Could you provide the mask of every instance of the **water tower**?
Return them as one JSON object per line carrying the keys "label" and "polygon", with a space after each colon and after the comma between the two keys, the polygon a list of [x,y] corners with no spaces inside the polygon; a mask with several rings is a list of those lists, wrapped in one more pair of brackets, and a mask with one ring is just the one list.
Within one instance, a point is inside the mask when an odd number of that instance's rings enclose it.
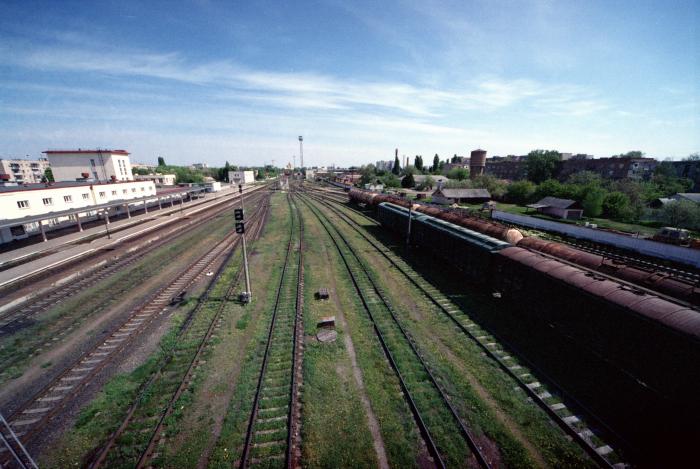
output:
{"label": "water tower", "polygon": [[481,149],[471,151],[470,164],[470,178],[473,179],[479,176],[484,174],[486,159],[486,151]]}

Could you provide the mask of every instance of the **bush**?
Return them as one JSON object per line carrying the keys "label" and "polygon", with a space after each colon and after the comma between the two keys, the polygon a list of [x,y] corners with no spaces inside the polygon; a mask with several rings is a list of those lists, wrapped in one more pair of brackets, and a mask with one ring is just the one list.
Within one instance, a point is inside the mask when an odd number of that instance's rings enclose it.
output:
{"label": "bush", "polygon": [[415,185],[415,181],[412,173],[410,171],[401,181],[401,187],[406,188],[411,188]]}
{"label": "bush", "polygon": [[621,192],[615,191],[607,194],[603,202],[603,213],[609,218],[620,221],[630,221],[633,217],[633,211],[631,206],[629,197],[625,194]]}
{"label": "bush", "polygon": [[453,179],[461,181],[467,179],[469,176],[469,172],[467,169],[463,168],[452,168],[447,174],[448,179]]}
{"label": "bush", "polygon": [[667,203],[661,210],[662,220],[669,226],[696,230],[700,230],[700,206],[693,202],[684,200]]}
{"label": "bush", "polygon": [[536,187],[532,182],[525,180],[511,183],[506,190],[506,198],[508,202],[524,205],[532,201]]}
{"label": "bush", "polygon": [[589,217],[599,217],[603,211],[603,205],[606,195],[606,191],[596,186],[592,186],[587,189],[586,194],[581,203],[583,207],[585,215]]}

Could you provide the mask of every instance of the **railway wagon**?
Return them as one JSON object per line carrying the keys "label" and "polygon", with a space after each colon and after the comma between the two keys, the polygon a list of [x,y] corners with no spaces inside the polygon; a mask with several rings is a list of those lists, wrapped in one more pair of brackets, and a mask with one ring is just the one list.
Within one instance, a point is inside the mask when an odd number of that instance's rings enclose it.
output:
{"label": "railway wagon", "polygon": [[[490,270],[492,252],[510,246],[510,244],[469,229],[432,217],[415,212],[411,212],[411,243],[430,250],[444,261],[458,265],[474,282],[483,279],[484,273]],[[378,211],[380,220],[384,226],[389,226],[398,234],[407,233],[408,209],[387,203],[380,203]]]}
{"label": "railway wagon", "polygon": [[[545,253],[575,264],[642,286],[673,298],[688,302],[692,305],[700,306],[700,285],[692,281],[670,275],[652,268],[644,268],[613,261],[602,256],[577,249],[558,242],[550,241],[530,236],[523,236],[520,231],[495,222],[491,222],[446,211],[442,208],[415,204],[414,210],[493,237],[521,247]],[[373,193],[354,188],[348,193],[351,200],[377,208],[379,204],[385,202],[408,207],[409,201],[390,195]]]}
{"label": "railway wagon", "polygon": [[[463,271],[474,282],[484,284],[501,293],[503,299],[515,305],[521,320],[545,329],[555,327],[560,333],[572,337],[580,346],[611,363],[623,373],[630,375],[667,401],[692,403],[700,388],[700,312],[614,281],[593,272],[563,263],[556,259],[491,238],[428,216],[412,212],[411,242],[413,242]],[[383,202],[377,211],[383,226],[405,238],[408,210]]]}

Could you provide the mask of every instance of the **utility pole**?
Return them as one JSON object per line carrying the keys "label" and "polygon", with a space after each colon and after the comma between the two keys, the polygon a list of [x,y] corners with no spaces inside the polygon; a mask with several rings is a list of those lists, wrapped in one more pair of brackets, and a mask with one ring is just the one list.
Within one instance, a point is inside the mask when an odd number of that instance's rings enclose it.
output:
{"label": "utility pole", "polygon": [[[241,234],[242,238],[244,269],[245,278],[246,286],[246,291],[241,295],[244,303],[250,303],[252,300],[252,293],[250,281],[247,254],[246,240],[245,233],[245,226],[243,223],[243,230]],[[243,189],[242,184],[239,184],[239,193],[241,210],[244,217],[244,215]]]}
{"label": "utility pole", "polygon": [[411,229],[412,209],[412,203],[411,205],[409,201],[408,216],[407,235],[406,240],[406,244],[408,248],[410,245]]}

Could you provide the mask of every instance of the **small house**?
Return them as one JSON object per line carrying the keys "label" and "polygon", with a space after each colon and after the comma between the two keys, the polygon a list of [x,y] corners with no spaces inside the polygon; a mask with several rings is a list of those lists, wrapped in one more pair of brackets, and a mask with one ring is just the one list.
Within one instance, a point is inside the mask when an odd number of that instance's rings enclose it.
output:
{"label": "small house", "polygon": [[432,200],[434,203],[446,205],[465,203],[482,203],[491,199],[490,193],[485,189],[465,189],[459,188],[455,189],[445,188],[439,188],[432,193]]}
{"label": "small house", "polygon": [[527,207],[536,209],[539,212],[551,216],[564,219],[581,219],[583,215],[583,208],[577,201],[568,199],[562,199],[554,197],[545,197],[536,203],[527,205]]}

